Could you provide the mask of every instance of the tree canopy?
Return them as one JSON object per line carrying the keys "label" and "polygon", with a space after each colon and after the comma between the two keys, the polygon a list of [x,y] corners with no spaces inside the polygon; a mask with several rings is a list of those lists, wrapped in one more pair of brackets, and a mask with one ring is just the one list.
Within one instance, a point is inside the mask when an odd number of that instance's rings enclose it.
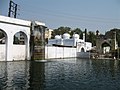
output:
{"label": "tree canopy", "polygon": [[[53,37],[54,39],[55,35],[63,35],[65,33],[69,33],[71,36],[72,38],[73,34],[78,34],[82,40],[83,36],[83,33],[85,33],[85,29],[83,32],[80,28],[71,29],[70,27],[62,27],[64,26],[57,28],[59,29],[54,29],[52,33],[52,39]],[[120,46],[120,38],[119,40],[120,36],[120,29],[114,28],[115,29],[111,29],[111,30],[106,32],[105,35],[101,34],[102,35],[106,37],[107,38],[112,39],[113,37],[113,35],[116,31],[116,39],[118,43],[118,46]],[[87,42],[91,42],[93,45],[94,47],[96,44],[96,36],[95,32],[91,31],[88,31],[86,34],[86,40]]]}
{"label": "tree canopy", "polygon": [[74,33],[79,35],[81,38],[83,33],[82,30],[79,28],[72,29],[69,27],[62,27],[64,26],[57,28],[59,29],[54,29],[54,31],[52,33],[52,38],[54,38],[56,34],[57,35],[64,35],[62,34],[67,33],[71,35],[71,37],[72,37]]}
{"label": "tree canopy", "polygon": [[106,38],[110,38],[111,39],[115,38],[114,35],[115,32],[116,34],[116,39],[118,43],[119,48],[120,46],[120,29],[114,28],[115,29],[111,29],[111,30],[106,32],[105,34]]}

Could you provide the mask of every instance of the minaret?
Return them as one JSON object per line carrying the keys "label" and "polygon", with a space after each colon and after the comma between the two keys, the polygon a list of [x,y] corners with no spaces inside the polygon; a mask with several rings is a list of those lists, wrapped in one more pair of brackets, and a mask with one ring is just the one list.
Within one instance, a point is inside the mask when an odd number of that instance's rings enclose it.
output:
{"label": "minaret", "polygon": [[87,40],[87,29],[85,29],[85,43]]}
{"label": "minaret", "polygon": [[83,40],[85,43],[85,33],[83,33]]}

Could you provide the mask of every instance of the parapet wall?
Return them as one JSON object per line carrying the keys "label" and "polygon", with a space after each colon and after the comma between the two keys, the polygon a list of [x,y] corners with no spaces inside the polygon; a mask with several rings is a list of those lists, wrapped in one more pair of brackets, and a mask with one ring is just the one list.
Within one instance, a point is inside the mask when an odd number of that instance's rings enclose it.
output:
{"label": "parapet wall", "polygon": [[76,48],[62,47],[56,47],[50,46],[46,46],[45,49],[45,59],[49,59],[60,58],[69,58],[76,57],[77,48],[76,50]]}

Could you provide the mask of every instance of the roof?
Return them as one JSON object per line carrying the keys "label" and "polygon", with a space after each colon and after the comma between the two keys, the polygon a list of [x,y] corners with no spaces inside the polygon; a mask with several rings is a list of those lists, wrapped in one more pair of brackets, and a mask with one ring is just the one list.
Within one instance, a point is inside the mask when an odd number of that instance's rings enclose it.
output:
{"label": "roof", "polygon": [[0,15],[0,21],[1,23],[5,23],[17,25],[27,26],[31,26],[31,21],[24,20],[20,19],[13,18]]}

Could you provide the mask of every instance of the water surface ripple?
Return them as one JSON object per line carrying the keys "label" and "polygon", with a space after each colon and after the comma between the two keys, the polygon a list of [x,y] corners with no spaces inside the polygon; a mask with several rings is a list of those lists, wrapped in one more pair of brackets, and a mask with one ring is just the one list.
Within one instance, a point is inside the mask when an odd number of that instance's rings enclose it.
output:
{"label": "water surface ripple", "polygon": [[118,60],[95,60],[79,59],[74,58],[70,59],[58,59],[50,60],[46,62],[32,61],[25,61],[7,62],[0,62],[0,90],[120,90],[120,61]]}

